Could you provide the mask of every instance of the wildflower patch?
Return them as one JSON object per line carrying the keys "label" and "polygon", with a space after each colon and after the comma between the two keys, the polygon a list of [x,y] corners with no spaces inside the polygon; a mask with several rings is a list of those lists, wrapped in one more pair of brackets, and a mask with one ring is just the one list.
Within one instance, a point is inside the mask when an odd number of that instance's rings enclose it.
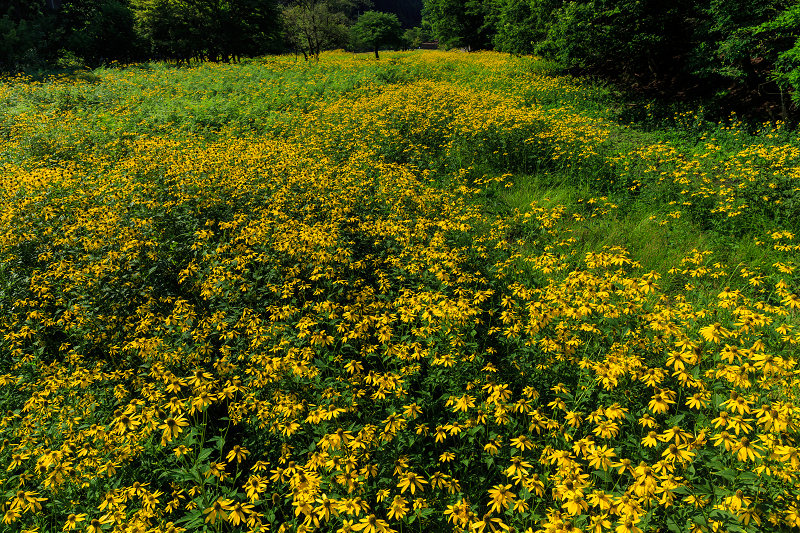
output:
{"label": "wildflower patch", "polygon": [[[7,79],[0,92],[15,120],[2,122],[0,244],[0,446],[3,529],[10,531],[326,531],[375,533],[397,531],[774,531],[800,528],[800,399],[796,221],[788,214],[797,197],[796,154],[790,145],[748,146],[721,155],[711,142],[699,152],[648,143],[622,154],[618,144],[623,127],[574,104],[586,88],[563,77],[518,73],[523,60],[495,54],[400,54],[405,78],[378,76],[362,61],[344,54],[325,54],[317,67],[277,57],[242,65],[100,70],[97,81]],[[682,217],[707,221],[697,227],[734,240],[757,227],[759,258],[731,263],[716,250],[692,249],[661,271],[646,269],[625,245],[586,246],[582,228],[590,224],[614,225],[646,195],[657,198],[655,220],[667,233]],[[516,207],[503,204],[524,174],[574,175],[575,201],[532,201]],[[94,96],[87,108],[52,99],[62,93]],[[215,84],[226,84],[229,107],[221,106]],[[161,109],[147,107],[167,93],[174,95]],[[546,107],[541,99],[563,93],[558,105]]]}

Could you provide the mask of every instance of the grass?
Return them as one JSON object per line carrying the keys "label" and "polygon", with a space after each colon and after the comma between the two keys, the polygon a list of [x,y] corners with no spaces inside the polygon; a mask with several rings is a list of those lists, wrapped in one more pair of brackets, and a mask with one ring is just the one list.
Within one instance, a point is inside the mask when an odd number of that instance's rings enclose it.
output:
{"label": "grass", "polygon": [[685,109],[666,121],[644,110],[632,124],[630,106],[609,88],[554,74],[545,62],[490,53],[389,53],[380,61],[342,53],[325,53],[318,64],[271,56],[233,65],[132,65],[46,79],[8,78],[0,86],[0,195],[0,424],[3,526],[10,531],[338,531],[627,531],[796,531],[800,490],[800,406],[796,348],[800,340],[796,213],[800,175],[796,137],[777,125],[755,130],[736,123],[714,124]]}

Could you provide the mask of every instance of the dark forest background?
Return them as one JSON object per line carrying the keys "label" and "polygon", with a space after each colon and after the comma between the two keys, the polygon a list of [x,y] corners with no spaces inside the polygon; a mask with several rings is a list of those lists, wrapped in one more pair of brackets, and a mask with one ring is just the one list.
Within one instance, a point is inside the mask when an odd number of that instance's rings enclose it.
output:
{"label": "dark forest background", "polygon": [[[323,50],[337,48],[360,51],[382,48],[417,48],[424,42],[437,41],[440,47],[469,50],[492,49],[513,54],[537,54],[564,72],[605,78],[631,91],[682,99],[703,98],[718,102],[722,108],[790,120],[800,97],[800,0],[529,0],[14,0],[0,1],[0,72],[60,67],[65,68],[157,59],[186,63],[197,60],[236,61],[245,56],[292,52],[312,60]],[[367,12],[381,12],[387,16],[370,16],[357,23]]]}

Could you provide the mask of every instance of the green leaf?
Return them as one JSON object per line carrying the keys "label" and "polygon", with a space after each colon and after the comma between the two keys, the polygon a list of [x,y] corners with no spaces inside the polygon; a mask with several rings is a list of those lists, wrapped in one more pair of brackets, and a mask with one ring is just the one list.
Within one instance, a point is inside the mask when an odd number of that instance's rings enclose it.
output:
{"label": "green leaf", "polygon": [[679,425],[681,421],[685,418],[685,414],[677,414],[667,419],[666,424],[669,426],[675,426]]}
{"label": "green leaf", "polygon": [[604,482],[609,483],[613,482],[613,479],[609,471],[601,470],[594,470],[593,475],[599,479]]}
{"label": "green leaf", "polygon": [[183,517],[177,520],[175,523],[185,527],[190,530],[195,530],[201,528],[203,524],[203,510],[198,508],[193,510],[189,512]]}
{"label": "green leaf", "polygon": [[211,455],[213,450],[209,448],[203,448],[199,454],[196,463],[198,464],[206,462],[206,461],[210,456]]}
{"label": "green leaf", "polygon": [[682,528],[673,520],[667,519],[667,526],[669,530],[670,531],[674,533],[684,533],[684,528]]}
{"label": "green leaf", "polygon": [[725,468],[725,469],[718,472],[716,474],[722,477],[728,481],[732,482],[736,480],[738,472],[734,470],[729,468]]}

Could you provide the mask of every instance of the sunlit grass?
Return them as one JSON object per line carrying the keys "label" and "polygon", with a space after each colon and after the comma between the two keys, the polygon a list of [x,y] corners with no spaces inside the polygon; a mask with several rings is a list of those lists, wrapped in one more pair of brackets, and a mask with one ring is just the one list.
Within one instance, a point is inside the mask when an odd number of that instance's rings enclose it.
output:
{"label": "sunlit grass", "polygon": [[736,125],[699,124],[695,114],[681,114],[670,131],[619,124],[607,89],[552,74],[537,60],[499,54],[389,53],[380,63],[344,53],[325,53],[318,64],[278,56],[235,65],[137,65],[45,80],[6,79],[0,89],[0,370],[3,531],[322,531],[379,533],[393,531],[774,531],[800,528],[799,379],[796,354],[800,336],[797,252],[800,151],[779,125],[752,136]]}

